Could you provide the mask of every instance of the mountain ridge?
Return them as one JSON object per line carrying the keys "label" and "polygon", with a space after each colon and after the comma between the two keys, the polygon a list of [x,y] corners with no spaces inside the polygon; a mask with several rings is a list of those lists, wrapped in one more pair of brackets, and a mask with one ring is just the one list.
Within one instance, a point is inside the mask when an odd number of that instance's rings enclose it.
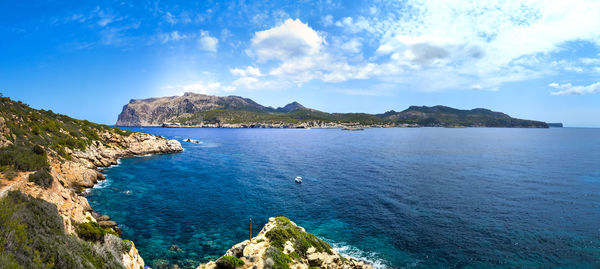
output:
{"label": "mountain ridge", "polygon": [[188,92],[180,96],[158,97],[143,99],[133,99],[124,106],[115,125],[120,126],[152,126],[185,127],[268,128],[342,128],[350,126],[373,127],[502,127],[529,128],[549,128],[545,122],[513,118],[506,114],[483,108],[477,108],[469,110],[463,110],[441,105],[431,106],[412,106],[402,111],[398,112],[391,110],[381,114],[355,113],[329,113],[306,107],[296,101],[290,103],[282,107],[275,108],[264,106],[248,98],[233,95],[229,96],[215,96]]}

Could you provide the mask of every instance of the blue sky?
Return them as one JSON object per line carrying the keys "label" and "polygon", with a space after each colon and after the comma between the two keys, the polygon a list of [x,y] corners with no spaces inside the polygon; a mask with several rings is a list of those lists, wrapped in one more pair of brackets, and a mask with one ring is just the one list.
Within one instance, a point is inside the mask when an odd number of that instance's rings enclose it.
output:
{"label": "blue sky", "polygon": [[329,112],[360,112],[379,113],[393,109],[399,111],[411,105],[445,105],[466,109],[482,107],[504,112],[514,117],[564,123],[569,126],[600,126],[600,1],[480,1],[323,1],[207,1],[196,3],[189,1],[3,1],[0,13],[0,93],[30,105],[101,123],[113,124],[122,108],[130,99],[176,95],[188,91],[218,95],[240,95],[274,107],[297,101],[306,106]]}

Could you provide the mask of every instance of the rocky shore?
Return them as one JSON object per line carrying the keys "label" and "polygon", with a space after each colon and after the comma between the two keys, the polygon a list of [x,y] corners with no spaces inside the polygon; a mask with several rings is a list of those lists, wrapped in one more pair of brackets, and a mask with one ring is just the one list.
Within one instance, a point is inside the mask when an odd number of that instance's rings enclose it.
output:
{"label": "rocky shore", "polygon": [[400,124],[401,125],[392,124],[379,124],[365,125],[358,123],[341,123],[318,121],[306,121],[308,122],[296,123],[268,123],[262,122],[240,123],[235,124],[233,123],[205,123],[197,125],[183,125],[166,123],[161,125],[161,127],[170,128],[261,128],[284,129],[309,129],[313,128],[318,129],[333,129],[356,128],[383,128],[406,127],[420,127],[416,125]]}
{"label": "rocky shore", "polygon": [[329,244],[309,233],[303,228],[283,216],[277,216],[269,219],[257,236],[237,244],[228,250],[224,256],[215,261],[200,265],[196,269],[204,269],[265,268],[271,268],[275,269],[284,268],[300,269],[317,268],[332,269],[336,268],[351,269],[373,269],[372,265],[367,262],[343,256],[334,250]]}
{"label": "rocky shore", "polygon": [[[104,176],[97,169],[117,164],[119,158],[140,155],[179,152],[183,149],[178,141],[165,139],[158,136],[142,133],[131,133],[127,135],[122,135],[112,131],[108,130],[98,134],[100,140],[92,143],[83,150],[74,151],[67,148],[70,159],[58,158],[52,153],[47,154],[50,165],[49,172],[54,179],[48,188],[44,188],[28,180],[29,175],[33,172],[20,172],[11,179],[2,179],[0,187],[0,197],[12,190],[17,190],[21,192],[46,201],[56,205],[59,214],[63,220],[66,234],[75,234],[76,223],[91,222],[97,222],[104,228],[114,228],[117,224],[106,216],[99,217],[99,215],[93,212],[87,200],[83,195],[85,188],[93,187],[99,180],[103,180]],[[132,242],[132,247],[120,258],[124,266],[129,269],[135,269],[144,268],[144,262]]]}

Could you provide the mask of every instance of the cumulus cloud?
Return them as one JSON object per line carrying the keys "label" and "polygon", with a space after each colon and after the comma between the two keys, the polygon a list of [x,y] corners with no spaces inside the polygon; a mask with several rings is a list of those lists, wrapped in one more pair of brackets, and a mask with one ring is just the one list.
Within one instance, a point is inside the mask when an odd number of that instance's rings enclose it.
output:
{"label": "cumulus cloud", "polygon": [[270,60],[284,60],[303,57],[310,55],[318,54],[325,42],[324,38],[306,24],[298,20],[287,19],[284,23],[276,27],[267,30],[256,32],[251,41],[251,51],[248,52],[262,62]]}
{"label": "cumulus cloud", "polygon": [[298,85],[314,80],[334,83],[357,79],[372,79],[377,83],[389,85],[401,85],[423,90],[457,89],[498,90],[503,84],[537,78],[565,71],[581,73],[599,69],[597,57],[583,58],[577,61],[561,61],[559,52],[563,50],[569,42],[587,41],[600,46],[600,20],[596,19],[600,11],[600,2],[588,0],[578,0],[574,2],[529,0],[516,2],[496,1],[442,1],[409,0],[405,1],[383,1],[369,8],[362,15],[354,17],[343,17],[336,21],[330,14],[320,18],[320,26],[339,26],[343,32],[328,33],[317,31],[298,19],[288,19],[272,28],[255,32],[246,53],[255,59],[254,67],[263,71],[260,76],[252,75],[249,69],[236,68],[229,70],[236,76],[238,85],[258,85],[268,81],[287,82]]}
{"label": "cumulus cloud", "polygon": [[[486,85],[495,88],[510,80],[499,80],[498,73],[506,73],[503,77],[511,80],[517,78],[519,74],[507,74],[526,67],[528,73],[539,76],[552,71],[548,68],[554,67],[556,72],[563,70],[575,72],[584,72],[582,68],[572,65],[568,66],[554,66],[543,57],[537,59],[536,55],[545,55],[563,50],[565,42],[585,40],[600,45],[600,21],[595,14],[600,14],[600,2],[584,0],[574,1],[520,1],[516,2],[494,1],[431,1],[409,0],[400,8],[389,8],[390,13],[369,18],[345,18],[336,24],[349,33],[364,31],[379,38],[379,45],[375,53],[381,59],[388,57],[397,65],[406,68],[431,72],[431,68],[437,68],[436,72],[451,71],[445,76],[454,81],[473,80],[461,87],[475,84]],[[535,59],[538,63],[523,64],[525,59]],[[593,63],[593,59],[584,59],[584,63]],[[395,9],[404,13],[394,13]]]}
{"label": "cumulus cloud", "polygon": [[214,37],[210,36],[209,32],[204,30],[203,29],[200,33],[200,37],[198,38],[198,42],[199,48],[205,51],[214,52],[216,52],[218,47],[218,39]]}
{"label": "cumulus cloud", "polygon": [[559,90],[550,93],[553,95],[583,95],[587,94],[600,93],[600,82],[598,82],[585,86],[574,86],[570,83],[562,84],[552,83],[548,86],[554,88]]}

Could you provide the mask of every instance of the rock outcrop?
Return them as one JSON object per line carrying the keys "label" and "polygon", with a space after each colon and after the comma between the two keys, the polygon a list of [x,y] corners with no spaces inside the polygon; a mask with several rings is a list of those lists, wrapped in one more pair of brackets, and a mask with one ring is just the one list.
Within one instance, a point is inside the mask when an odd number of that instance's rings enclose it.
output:
{"label": "rock outcrop", "polygon": [[237,244],[228,250],[224,256],[215,261],[200,265],[196,269],[231,268],[288,268],[297,269],[320,268],[332,269],[336,268],[351,269],[370,269],[374,267],[367,262],[343,256],[335,251],[330,245],[313,235],[306,232],[304,228],[298,226],[293,222],[282,216],[270,218],[268,222],[256,237]]}
{"label": "rock outcrop", "polygon": [[138,100],[134,99],[124,106],[122,111],[119,115],[116,124],[118,126],[161,126],[165,123],[175,122],[178,117],[183,117],[191,115],[195,113],[217,109],[250,110],[251,111],[262,111],[268,109],[250,99],[237,96],[229,96],[223,97],[192,93],[188,92],[181,96],[177,96],[145,99]]}

